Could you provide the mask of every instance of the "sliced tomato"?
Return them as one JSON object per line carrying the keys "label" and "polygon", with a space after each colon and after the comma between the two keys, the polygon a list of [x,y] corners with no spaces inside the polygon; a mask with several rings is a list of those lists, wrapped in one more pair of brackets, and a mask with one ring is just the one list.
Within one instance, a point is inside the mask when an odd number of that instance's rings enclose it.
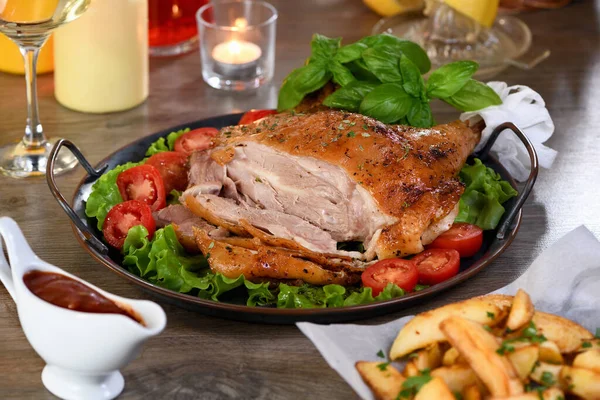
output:
{"label": "sliced tomato", "polygon": [[477,253],[481,247],[483,242],[483,230],[475,225],[464,223],[454,223],[450,229],[439,236],[427,247],[432,248],[454,249],[458,251],[461,258],[470,257]]}
{"label": "sliced tomato", "polygon": [[265,117],[270,115],[277,114],[277,111],[268,109],[254,110],[254,109],[245,113],[241,118],[238,125],[243,125],[252,123]]}
{"label": "sliced tomato", "polygon": [[213,138],[218,134],[218,130],[216,128],[209,127],[205,128],[201,128],[193,130],[182,135],[174,142],[174,151],[189,154],[195,151],[200,151],[205,150],[211,147]]}
{"label": "sliced tomato", "polygon": [[117,184],[120,194],[124,201],[133,200],[137,200],[149,205],[152,211],[156,211],[166,206],[166,194],[163,180],[157,168],[151,165],[144,164],[126,170],[120,173],[117,178]]}
{"label": "sliced tomato", "polygon": [[363,285],[372,289],[373,296],[377,296],[389,283],[393,283],[408,292],[412,291],[418,282],[418,271],[413,261],[397,258],[381,260],[369,267],[362,273],[361,278]]}
{"label": "sliced tomato", "polygon": [[148,205],[138,200],[130,200],[125,202],[115,205],[108,213],[105,219],[102,230],[104,236],[109,245],[118,249],[122,249],[125,239],[130,228],[139,225],[143,225],[148,232],[148,237],[150,240],[153,236],[156,228],[155,221],[152,215],[152,211]]}
{"label": "sliced tomato", "polygon": [[165,191],[167,195],[173,190],[183,191],[187,188],[188,182],[188,154],[172,151],[174,152],[163,152],[155,154],[146,160],[145,164],[154,166],[159,172],[163,180]]}
{"label": "sliced tomato", "polygon": [[426,285],[434,285],[444,281],[454,276],[458,273],[460,265],[460,256],[457,250],[451,249],[429,249],[417,255],[412,259],[418,271],[419,283]]}

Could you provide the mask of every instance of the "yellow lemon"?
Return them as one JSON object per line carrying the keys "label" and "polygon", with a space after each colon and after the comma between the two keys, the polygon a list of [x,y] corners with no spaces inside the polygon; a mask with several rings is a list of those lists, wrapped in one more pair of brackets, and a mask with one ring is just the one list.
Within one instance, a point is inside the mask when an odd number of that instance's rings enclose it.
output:
{"label": "yellow lemon", "polygon": [[444,0],[446,4],[463,14],[475,20],[480,24],[489,28],[492,26],[498,10],[499,0]]}
{"label": "yellow lemon", "polygon": [[364,4],[366,5],[379,15],[387,17],[387,16],[391,16],[405,12],[416,10],[423,8],[424,0],[363,0]]}

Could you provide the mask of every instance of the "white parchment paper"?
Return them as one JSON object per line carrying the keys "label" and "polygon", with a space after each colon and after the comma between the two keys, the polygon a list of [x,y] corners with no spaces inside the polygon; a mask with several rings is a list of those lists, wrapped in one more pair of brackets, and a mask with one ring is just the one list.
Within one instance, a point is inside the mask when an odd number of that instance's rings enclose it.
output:
{"label": "white parchment paper", "polygon": [[[593,332],[600,326],[600,243],[588,229],[582,226],[569,233],[543,252],[523,275],[507,286],[494,293],[514,295],[519,288],[524,289],[531,297],[536,309],[555,314],[574,320]],[[408,316],[385,324],[372,326],[349,324],[320,325],[309,323],[297,323],[298,327],[314,344],[328,363],[356,392],[363,399],[373,399],[372,393],[364,383],[354,367],[355,363],[360,360],[375,361],[382,361],[377,355],[378,350],[383,350],[386,355],[399,331],[413,316]]]}

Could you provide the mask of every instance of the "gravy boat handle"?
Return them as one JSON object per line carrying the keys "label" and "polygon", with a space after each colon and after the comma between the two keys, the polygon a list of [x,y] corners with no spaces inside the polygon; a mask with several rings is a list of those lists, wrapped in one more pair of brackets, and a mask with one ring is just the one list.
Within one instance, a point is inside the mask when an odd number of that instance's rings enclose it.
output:
{"label": "gravy boat handle", "polygon": [[9,259],[10,259],[10,264],[4,255],[0,246],[0,279],[7,289],[12,298],[16,301],[15,283],[14,281],[15,275],[20,277],[27,267],[35,263],[38,259],[36,255],[29,245],[17,223],[12,219],[8,217],[2,217],[0,220],[0,236],[4,241]]}
{"label": "gravy boat handle", "polygon": [[3,284],[7,290],[9,294],[16,303],[16,296],[14,284],[12,276],[12,272],[9,265],[8,261],[5,256],[2,245],[2,241],[0,238],[0,280]]}

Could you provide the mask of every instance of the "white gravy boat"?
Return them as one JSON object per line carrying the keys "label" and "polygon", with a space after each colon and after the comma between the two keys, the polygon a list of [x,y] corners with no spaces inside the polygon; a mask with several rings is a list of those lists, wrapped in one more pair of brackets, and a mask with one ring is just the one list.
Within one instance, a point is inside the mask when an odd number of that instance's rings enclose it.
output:
{"label": "white gravy boat", "polygon": [[[35,350],[47,364],[42,373],[42,381],[46,388],[55,395],[64,399],[112,399],[120,394],[124,386],[124,379],[119,370],[124,367],[138,355],[144,342],[151,337],[159,334],[166,326],[166,315],[160,306],[150,301],[128,299],[108,293],[53,265],[46,263],[35,255],[15,221],[4,216],[0,221],[0,236],[5,242],[11,265],[4,256],[0,239],[0,279],[17,305],[19,319],[27,339]],[[23,281],[24,274],[33,270],[58,273],[79,281],[126,309],[131,310],[144,321],[143,326],[125,315],[82,312],[56,306],[38,297],[30,291]]]}

